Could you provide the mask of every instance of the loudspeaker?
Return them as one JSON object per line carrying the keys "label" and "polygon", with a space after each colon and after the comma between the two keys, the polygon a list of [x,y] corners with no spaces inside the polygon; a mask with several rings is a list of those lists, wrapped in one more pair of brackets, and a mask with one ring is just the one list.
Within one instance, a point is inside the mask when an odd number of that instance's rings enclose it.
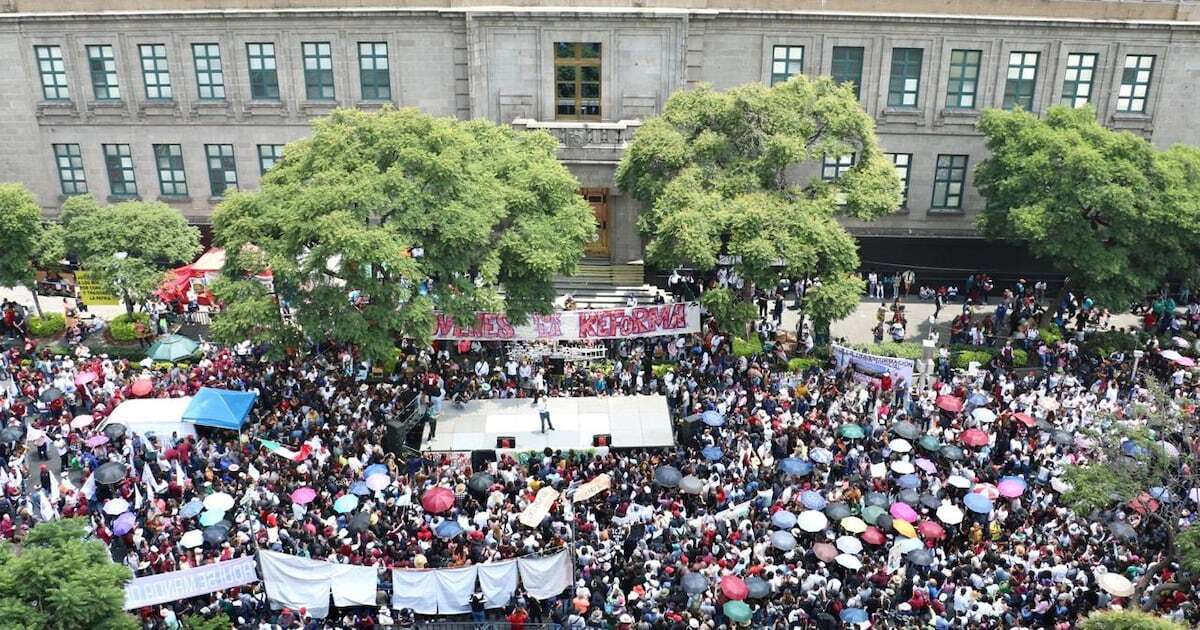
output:
{"label": "loudspeaker", "polygon": [[477,471],[486,470],[488,464],[497,461],[496,451],[489,449],[483,449],[481,450],[475,450],[471,452],[471,460],[472,470]]}
{"label": "loudspeaker", "polygon": [[610,447],[612,441],[611,434],[594,434],[592,440],[592,447]]}
{"label": "loudspeaker", "polygon": [[387,452],[398,456],[404,445],[407,437],[403,431],[403,425],[399,422],[387,422],[386,429],[382,442],[383,449]]}
{"label": "loudspeaker", "polygon": [[549,374],[556,376],[563,376],[565,373],[565,358],[552,358],[550,360],[550,365]]}
{"label": "loudspeaker", "polygon": [[496,449],[516,449],[516,441],[514,436],[498,436],[496,439]]}

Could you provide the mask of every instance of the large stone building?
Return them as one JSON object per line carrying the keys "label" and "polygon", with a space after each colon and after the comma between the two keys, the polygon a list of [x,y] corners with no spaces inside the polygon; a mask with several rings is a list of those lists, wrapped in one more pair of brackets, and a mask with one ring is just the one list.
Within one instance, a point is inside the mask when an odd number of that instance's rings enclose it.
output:
{"label": "large stone building", "polygon": [[[51,214],[67,195],[86,191],[102,199],[162,199],[197,223],[205,223],[214,203],[230,188],[253,188],[286,143],[306,134],[309,120],[336,107],[415,106],[431,114],[492,120],[522,128],[545,128],[561,140],[561,157],[579,178],[600,219],[601,235],[592,254],[619,264],[642,258],[634,223],[638,206],[613,186],[612,174],[621,152],[642,118],[658,113],[671,92],[705,82],[723,89],[751,81],[774,82],[798,72],[854,82],[907,186],[903,212],[868,225],[850,224],[857,234],[898,239],[925,237],[970,238],[982,200],[972,185],[972,170],[986,154],[975,124],[983,108],[1019,105],[1038,113],[1057,103],[1092,104],[1105,125],[1145,135],[1159,146],[1200,140],[1200,0],[964,0],[952,3],[930,0],[640,0],[628,6],[604,6],[604,0],[519,0],[520,6],[493,6],[479,0],[340,0],[0,0],[0,95],[0,179],[26,183]],[[853,158],[830,159],[821,172],[832,177]]]}

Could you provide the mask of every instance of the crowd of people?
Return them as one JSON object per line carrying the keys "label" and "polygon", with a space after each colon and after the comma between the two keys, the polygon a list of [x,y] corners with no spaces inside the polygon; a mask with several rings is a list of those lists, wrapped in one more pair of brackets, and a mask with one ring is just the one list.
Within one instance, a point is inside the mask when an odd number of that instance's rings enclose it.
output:
{"label": "crowd of people", "polygon": [[[707,325],[701,334],[608,342],[608,358],[553,377],[542,365],[515,359],[501,343],[444,343],[428,349],[406,344],[393,372],[365,379],[350,351],[333,349],[283,360],[206,345],[195,364],[165,367],[80,353],[58,357],[29,343],[15,345],[0,357],[0,419],[21,434],[0,444],[0,537],[16,543],[38,521],[79,516],[137,576],[158,574],[269,550],[381,569],[379,607],[334,608],[327,619],[269,605],[261,583],[134,611],[145,628],[180,628],[180,619],[224,615],[235,628],[370,627],[410,622],[409,611],[390,610],[385,569],[453,567],[569,548],[575,560],[575,585],[556,598],[540,602],[519,590],[506,608],[486,612],[477,597],[471,619],[504,627],[540,621],[571,629],[799,628],[804,627],[1068,628],[1090,611],[1139,603],[1191,624],[1200,623],[1195,591],[1185,589],[1150,605],[1099,587],[1107,573],[1137,580],[1163,550],[1163,533],[1150,526],[1141,506],[1115,501],[1103,518],[1071,512],[1062,501],[1064,467],[1094,457],[1089,441],[1052,439],[1057,433],[1078,434],[1106,415],[1149,403],[1150,395],[1125,360],[1096,362],[1063,341],[1046,350],[1049,369],[1016,371],[1001,362],[976,371],[953,371],[945,361],[925,388],[899,388],[824,364],[794,371],[773,355],[735,356],[729,339]],[[676,424],[676,448],[511,453],[477,471],[467,455],[384,449],[386,423],[418,407],[435,422],[449,404],[470,405],[480,397],[616,396],[634,393],[665,394]],[[184,397],[205,386],[257,392],[252,422],[241,433],[203,430],[199,436],[108,434],[97,429],[109,413],[130,397]],[[216,492],[234,497],[220,533],[209,538],[193,505]],[[565,493],[539,527],[526,527],[516,517],[546,485]],[[419,498],[434,485],[453,489],[456,504],[447,512],[427,513]],[[612,477],[611,489],[586,501],[570,501],[573,489],[603,473]],[[1139,374],[1170,375],[1176,368],[1152,348]],[[385,466],[389,483],[378,491],[362,484],[366,467]],[[1181,403],[1196,404],[1197,384],[1185,380],[1170,391]],[[95,483],[95,470],[108,463],[122,468],[116,483]],[[286,458],[264,446],[264,440],[302,454]],[[1148,580],[1157,586],[1179,568],[1170,565]],[[346,496],[358,496],[356,510],[335,507]],[[470,483],[483,471],[492,477],[486,488]],[[128,504],[124,511],[108,510],[115,498]],[[301,488],[312,488],[316,497],[299,499]],[[185,533],[205,530],[199,544]]]}

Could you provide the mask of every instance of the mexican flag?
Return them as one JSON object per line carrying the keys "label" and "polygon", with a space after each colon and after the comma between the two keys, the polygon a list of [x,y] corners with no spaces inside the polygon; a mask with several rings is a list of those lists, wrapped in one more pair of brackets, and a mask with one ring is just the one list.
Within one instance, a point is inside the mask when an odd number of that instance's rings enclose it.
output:
{"label": "mexican flag", "polygon": [[311,453],[311,446],[307,444],[302,444],[299,451],[293,450],[279,443],[270,440],[260,439],[260,444],[271,453],[277,455],[295,462],[300,462],[306,459]]}

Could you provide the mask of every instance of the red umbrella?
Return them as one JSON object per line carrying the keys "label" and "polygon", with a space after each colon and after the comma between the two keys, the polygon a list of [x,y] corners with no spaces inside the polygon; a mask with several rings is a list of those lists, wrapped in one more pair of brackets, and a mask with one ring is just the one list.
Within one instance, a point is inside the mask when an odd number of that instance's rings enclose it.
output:
{"label": "red umbrella", "polygon": [[860,535],[861,539],[869,544],[878,545],[882,545],[886,540],[886,535],[875,526],[870,526]]}
{"label": "red umbrella", "polygon": [[727,575],[722,577],[719,584],[721,591],[725,597],[731,600],[745,600],[748,596],[748,588],[743,579],[733,575]]}
{"label": "red umbrella", "polygon": [[920,534],[926,539],[939,540],[945,537],[945,530],[941,525],[933,521],[925,520],[918,524],[917,529]]}
{"label": "red umbrella", "polygon": [[960,412],[963,408],[963,400],[956,397],[945,395],[937,396],[935,403],[937,407],[949,412]]}
{"label": "red umbrella", "polygon": [[97,376],[96,372],[90,371],[82,371],[76,374],[74,381],[78,385],[86,385],[96,380]]}
{"label": "red umbrella", "polygon": [[959,441],[965,445],[975,447],[985,446],[989,441],[989,435],[981,430],[972,428],[962,432],[959,436]]}
{"label": "red umbrella", "polygon": [[1036,420],[1032,416],[1027,413],[1021,412],[1013,415],[1014,418],[1019,421],[1027,427],[1031,428],[1035,426]]}
{"label": "red umbrella", "polygon": [[134,382],[131,387],[131,395],[139,397],[144,396],[150,393],[153,388],[153,381],[148,378],[141,378]]}
{"label": "red umbrella", "polygon": [[833,561],[839,553],[834,545],[827,543],[815,543],[812,547],[813,553],[821,560],[827,562]]}
{"label": "red umbrella", "polygon": [[426,512],[435,514],[447,511],[454,505],[455,499],[454,493],[448,488],[437,486],[425,492],[421,499],[422,505]]}
{"label": "red umbrella", "polygon": [[1157,511],[1160,506],[1159,502],[1153,498],[1146,492],[1141,492],[1136,498],[1129,502],[1129,506],[1137,512],[1143,514],[1147,513],[1148,511],[1152,512]]}

